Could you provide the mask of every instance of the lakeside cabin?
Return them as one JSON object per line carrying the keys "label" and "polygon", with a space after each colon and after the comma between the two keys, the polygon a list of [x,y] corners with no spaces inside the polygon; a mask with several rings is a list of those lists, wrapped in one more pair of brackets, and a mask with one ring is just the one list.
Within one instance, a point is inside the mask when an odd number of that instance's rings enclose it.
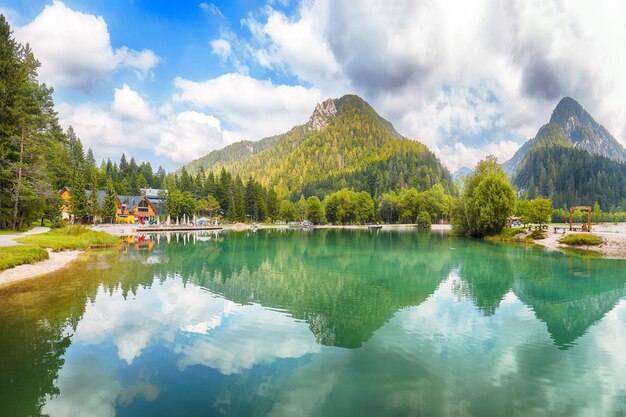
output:
{"label": "lakeside cabin", "polygon": [[[162,215],[164,199],[157,197],[158,194],[163,195],[167,193],[162,190],[150,189],[152,200],[146,194],[137,196],[132,196],[116,195],[116,202],[117,206],[116,223],[137,224],[147,224],[156,220],[157,215]],[[72,220],[71,209],[71,187],[64,187],[59,190],[59,194],[63,201],[61,207],[61,211],[63,220],[68,221]],[[92,190],[86,190],[86,198],[98,207],[102,207],[106,196],[106,191],[102,190],[96,191],[92,198]],[[101,215],[89,216],[88,222],[97,222],[102,220]]]}

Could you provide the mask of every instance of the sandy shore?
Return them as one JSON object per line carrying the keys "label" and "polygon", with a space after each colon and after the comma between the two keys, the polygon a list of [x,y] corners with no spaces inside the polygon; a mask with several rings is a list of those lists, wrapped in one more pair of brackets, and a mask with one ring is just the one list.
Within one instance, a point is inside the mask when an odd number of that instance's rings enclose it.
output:
{"label": "sandy shore", "polygon": [[548,229],[546,239],[536,240],[535,243],[545,247],[550,250],[559,250],[565,248],[572,248],[596,251],[600,253],[607,258],[626,259],[626,223],[610,224],[594,225],[592,233],[602,237],[604,241],[600,246],[570,246],[559,243],[558,240],[570,233],[575,233],[577,232],[554,233],[554,226]]}
{"label": "sandy shore", "polygon": [[32,264],[26,264],[17,266],[0,272],[0,286],[8,284],[16,281],[35,277],[55,271],[63,268],[76,259],[84,251],[69,251],[53,252],[49,250],[49,259],[44,261],[39,262]]}

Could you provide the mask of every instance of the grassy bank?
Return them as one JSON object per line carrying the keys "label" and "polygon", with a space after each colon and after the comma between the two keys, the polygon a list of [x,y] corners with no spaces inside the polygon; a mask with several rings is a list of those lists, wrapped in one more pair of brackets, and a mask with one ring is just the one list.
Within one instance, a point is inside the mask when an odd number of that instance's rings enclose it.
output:
{"label": "grassy bank", "polygon": [[588,233],[577,233],[575,234],[570,234],[560,239],[559,242],[565,244],[575,246],[597,246],[603,243],[603,239],[600,236]]}
{"label": "grassy bank", "polygon": [[50,248],[54,251],[69,250],[83,250],[91,248],[96,248],[111,247],[116,245],[120,242],[119,238],[103,232],[93,231],[82,226],[72,226],[59,229],[54,229],[46,233],[36,235],[26,236],[16,240],[22,243],[37,246],[41,248]]}
{"label": "grassy bank", "polygon": [[40,247],[27,245],[15,245],[17,246],[0,247],[0,270],[11,268],[23,264],[29,264],[45,260],[49,258],[48,252],[44,249]]}
{"label": "grassy bank", "polygon": [[506,227],[508,228],[503,229],[501,233],[497,235],[491,236],[486,236],[484,239],[489,241],[500,242],[523,243],[524,244],[534,244],[532,236],[526,236],[527,231],[524,227],[514,228]]}

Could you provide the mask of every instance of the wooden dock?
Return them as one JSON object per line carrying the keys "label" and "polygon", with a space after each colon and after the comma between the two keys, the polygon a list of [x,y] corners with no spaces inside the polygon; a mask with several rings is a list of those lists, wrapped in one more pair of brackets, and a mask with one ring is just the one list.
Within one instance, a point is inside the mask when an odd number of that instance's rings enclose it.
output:
{"label": "wooden dock", "polygon": [[212,225],[208,226],[195,225],[160,225],[158,226],[138,226],[135,230],[136,232],[147,233],[170,232],[180,232],[211,231],[222,230],[224,227]]}

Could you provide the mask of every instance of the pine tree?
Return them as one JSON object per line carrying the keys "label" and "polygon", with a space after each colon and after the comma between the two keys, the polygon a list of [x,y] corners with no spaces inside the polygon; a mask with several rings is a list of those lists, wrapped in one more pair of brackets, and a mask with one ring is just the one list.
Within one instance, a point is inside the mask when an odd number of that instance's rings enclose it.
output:
{"label": "pine tree", "polygon": [[267,192],[266,201],[267,212],[267,216],[274,220],[278,219],[279,215],[280,206],[280,202],[277,194],[274,187],[270,187]]}
{"label": "pine tree", "polygon": [[18,229],[39,217],[43,211],[46,200],[53,197],[46,157],[51,158],[50,152],[54,149],[53,142],[59,138],[55,133],[58,128],[51,95],[53,91],[37,81],[37,70],[39,64],[28,45],[22,46],[14,40],[9,26],[4,16],[0,16],[0,162],[0,227]]}
{"label": "pine tree", "polygon": [[107,181],[106,190],[106,194],[103,205],[102,210],[103,219],[108,222],[112,223],[116,220],[117,210],[117,199],[113,181],[109,178]]}
{"label": "pine tree", "polygon": [[74,220],[81,222],[88,214],[88,205],[86,195],[85,184],[84,179],[81,172],[76,172],[74,180],[71,190],[71,212],[74,217]]}
{"label": "pine tree", "polygon": [[192,177],[189,174],[185,168],[184,166],[181,170],[180,177],[180,183],[179,188],[181,192],[192,192],[193,194],[194,189],[194,185]]}
{"label": "pine tree", "polygon": [[299,222],[303,222],[306,218],[307,214],[307,204],[303,194],[301,194],[299,199],[295,206],[296,207],[297,219]]}

